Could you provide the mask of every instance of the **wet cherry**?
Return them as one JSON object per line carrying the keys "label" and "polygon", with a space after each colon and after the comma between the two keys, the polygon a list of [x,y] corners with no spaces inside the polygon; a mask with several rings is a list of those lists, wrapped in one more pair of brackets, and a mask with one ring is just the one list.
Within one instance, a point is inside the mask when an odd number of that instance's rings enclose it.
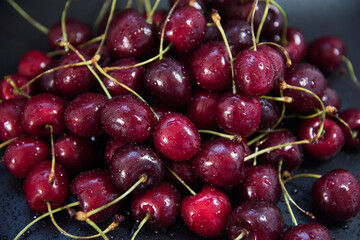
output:
{"label": "wet cherry", "polygon": [[345,135],[346,146],[347,145],[356,149],[360,149],[360,109],[358,108],[349,108],[342,112],[341,111],[340,118],[342,119],[347,123],[352,130],[352,131],[356,133],[356,135],[353,139],[348,128],[342,125],[341,126]]}
{"label": "wet cherry", "polygon": [[315,239],[320,240],[334,240],[334,238],[326,227],[318,223],[314,222],[313,222],[309,224],[300,224],[297,226],[289,228],[283,235],[281,239],[282,240],[292,240],[294,239],[311,240]]}
{"label": "wet cherry", "polygon": [[52,61],[52,59],[44,53],[42,51],[36,50],[32,50],[25,53],[20,60],[17,68],[17,72],[21,75],[27,77],[31,79],[35,77],[43,72],[48,68]]}

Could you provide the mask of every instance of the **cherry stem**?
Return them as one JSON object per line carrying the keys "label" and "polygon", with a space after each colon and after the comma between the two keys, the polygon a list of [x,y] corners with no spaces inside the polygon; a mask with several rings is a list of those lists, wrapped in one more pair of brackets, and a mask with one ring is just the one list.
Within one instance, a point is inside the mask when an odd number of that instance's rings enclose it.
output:
{"label": "cherry stem", "polygon": [[199,133],[205,133],[210,134],[221,137],[229,139],[235,142],[240,143],[242,141],[242,137],[238,135],[232,135],[218,132],[210,130],[198,130]]}
{"label": "cherry stem", "polygon": [[47,35],[49,31],[49,29],[43,25],[38,22],[34,19],[28,14],[13,0],[7,0],[8,3],[24,18],[32,25],[40,31]]}
{"label": "cherry stem", "polygon": [[282,46],[276,43],[272,42],[261,42],[263,43],[259,43],[258,46],[263,45],[269,45],[277,47],[282,52],[286,59],[285,65],[287,66],[285,67],[289,67],[293,64],[292,63],[291,59],[286,49]]}
{"label": "cherry stem", "polygon": [[234,79],[234,71],[233,62],[233,58],[227,38],[223,28],[220,22],[221,18],[217,11],[213,10],[213,12],[211,15],[211,17],[213,21],[216,25],[219,31],[220,32],[227,50],[229,56],[231,69],[232,82],[232,86],[233,94],[236,94],[236,87]]}
{"label": "cherry stem", "polygon": [[[160,0],[156,0],[156,1],[153,6],[150,12],[148,12],[148,9],[146,4],[145,2],[145,6],[147,10],[147,15],[148,13],[147,17],[146,22],[150,24],[152,23],[152,19],[153,15],[157,8],[160,2]],[[168,20],[167,18],[166,21]],[[170,12],[169,14],[171,14]]]}
{"label": "cherry stem", "polygon": [[132,237],[131,236],[131,240],[135,240],[136,236],[137,236],[141,229],[150,218],[152,216],[149,214],[147,214],[140,223],[137,229],[134,233]]}
{"label": "cherry stem", "polygon": [[[145,1],[149,1],[147,0],[136,0],[137,10],[141,13],[143,13],[143,1],[144,1],[145,6],[146,5]],[[150,5],[150,2],[149,3]]]}
{"label": "cherry stem", "polygon": [[318,174],[304,173],[303,174],[299,174],[292,176],[289,177],[284,180],[284,184],[285,184],[290,181],[297,178],[307,177],[311,178],[315,178],[317,179],[321,177],[323,175]]}
{"label": "cherry stem", "polygon": [[291,103],[293,102],[293,98],[287,96],[283,97],[275,97],[263,95],[263,96],[260,97],[260,98],[269,100],[283,102],[287,103]]}
{"label": "cherry stem", "polygon": [[234,239],[236,240],[240,240],[244,238],[247,234],[247,232],[245,231],[241,231],[241,233]]}
{"label": "cherry stem", "polygon": [[169,172],[181,183],[184,187],[188,189],[188,190],[192,195],[196,195],[196,193],[185,181],[180,178],[178,174],[169,167],[168,166],[166,167]]}
{"label": "cherry stem", "polygon": [[102,20],[106,13],[107,9],[108,9],[111,2],[111,0],[105,0],[105,1],[101,9],[100,10],[95,22],[94,26],[93,27],[93,32],[97,32],[96,31],[98,28]]}
{"label": "cherry stem", "polygon": [[45,127],[45,128],[50,129],[50,133],[51,147],[52,161],[51,168],[48,180],[48,181],[51,186],[54,182],[55,174],[55,152],[54,147],[53,130],[53,126],[49,124],[48,123]]}
{"label": "cherry stem", "polygon": [[349,71],[350,76],[352,80],[355,84],[356,85],[358,86],[356,87],[360,87],[360,83],[357,78],[354,72],[353,66],[351,62],[347,57],[343,55],[342,57],[342,61],[346,64]]}
{"label": "cherry stem", "polygon": [[[66,14],[69,6],[71,2],[71,0],[67,0],[65,4],[65,6],[62,12],[61,23],[62,33],[63,37],[63,41],[67,42],[68,41],[66,28]],[[64,45],[65,52],[69,51],[69,49],[67,45]]]}
{"label": "cherry stem", "polygon": [[[143,0],[143,3],[145,7],[146,15],[146,16],[150,16],[151,14],[152,9],[151,6],[150,0]],[[148,18],[145,20],[149,23],[151,23],[152,18],[151,17],[149,21],[151,22],[148,22]],[[139,12],[141,12],[140,10],[139,8]],[[140,0],[139,2],[141,2]]]}
{"label": "cherry stem", "polygon": [[283,17],[284,22],[283,25],[283,29],[281,37],[281,44],[282,46],[286,46],[288,44],[286,36],[287,32],[287,17],[286,13],[282,7],[275,1],[274,0],[270,0],[270,3],[277,7],[281,13]]}
{"label": "cherry stem", "polygon": [[357,131],[352,131],[351,127],[349,126],[347,122],[346,122],[342,119],[336,115],[332,113],[326,113],[328,114],[332,117],[336,119],[338,121],[348,129],[350,134],[353,139],[357,137],[358,133]]}
{"label": "cherry stem", "polygon": [[98,232],[104,240],[109,240],[107,236],[105,234],[94,222],[89,219],[86,219],[86,222],[91,226],[97,231],[98,231]]}
{"label": "cherry stem", "polygon": [[12,138],[1,143],[0,145],[0,149],[1,149],[6,146],[8,145],[18,138],[19,137],[16,137]]}
{"label": "cherry stem", "polygon": [[256,43],[259,43],[260,37],[261,32],[267,16],[268,15],[269,5],[269,0],[265,0],[266,3],[263,15],[257,31],[256,38]]}
{"label": "cherry stem", "polygon": [[252,37],[253,47],[254,51],[257,51],[256,40],[254,30],[254,18],[256,10],[256,8],[258,4],[258,0],[255,0],[253,6],[252,10],[250,14],[251,18],[251,31]]}
{"label": "cherry stem", "polygon": [[131,8],[133,1],[134,0],[128,0],[126,7],[125,6],[126,9]]}
{"label": "cherry stem", "polygon": [[[50,214],[51,213],[47,212],[36,218],[31,222],[24,228],[18,233],[14,239],[15,240],[19,239],[30,227],[36,223],[44,218],[49,216]],[[52,211],[53,214],[63,210],[72,207],[77,206],[81,203],[78,201],[76,202],[75,202],[53,210]]]}

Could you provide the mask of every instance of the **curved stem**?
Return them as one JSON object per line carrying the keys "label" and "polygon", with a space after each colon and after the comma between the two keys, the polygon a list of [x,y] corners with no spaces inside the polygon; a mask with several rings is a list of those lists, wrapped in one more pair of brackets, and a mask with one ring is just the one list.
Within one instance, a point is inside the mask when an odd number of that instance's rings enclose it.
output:
{"label": "curved stem", "polygon": [[269,0],[265,0],[266,3],[263,15],[257,31],[256,38],[256,43],[259,43],[260,37],[261,32],[267,16],[268,15],[269,5]]}
{"label": "curved stem", "polygon": [[133,1],[134,0],[128,0],[128,1],[125,8],[127,9],[131,8]]}
{"label": "curved stem", "polygon": [[349,126],[347,122],[346,122],[342,119],[336,115],[331,113],[326,113],[328,114],[332,117],[334,118],[347,128],[349,131],[349,132],[353,139],[357,137],[358,133],[357,131],[352,131],[351,127]]}
{"label": "curved stem", "polygon": [[145,4],[147,11],[147,15],[148,13],[147,17],[146,22],[150,24],[152,23],[152,17],[158,6],[160,2],[160,0],[156,0],[156,1],[153,6],[153,7],[150,12],[148,12],[148,8],[146,4]]}
{"label": "curved stem", "polygon": [[16,137],[12,138],[1,143],[0,145],[0,149],[1,149],[6,146],[8,145],[18,138],[19,137]]}
{"label": "curved stem", "polygon": [[229,139],[236,142],[240,143],[242,140],[241,136],[237,135],[232,135],[218,132],[210,130],[198,130],[199,133],[203,133],[210,134],[221,137]]}
{"label": "curved stem", "polygon": [[287,32],[287,17],[286,13],[282,7],[275,1],[274,0],[270,0],[270,3],[277,7],[281,13],[283,17],[284,22],[283,25],[283,29],[281,39],[281,45],[286,46],[288,44],[286,36]]}
{"label": "curved stem", "polygon": [[95,22],[94,26],[93,27],[93,31],[94,33],[99,26],[102,20],[105,15],[108,8],[111,2],[111,0],[105,0],[105,1],[101,9],[100,10]]}
{"label": "curved stem", "polygon": [[292,176],[289,177],[284,180],[284,184],[285,184],[290,181],[294,179],[299,178],[306,177],[317,178],[317,179],[321,177],[323,175],[318,174],[302,173],[304,174],[299,174]]}
{"label": "curved stem", "polygon": [[54,181],[55,175],[55,155],[54,144],[53,133],[53,129],[52,125],[46,125],[46,127],[50,129],[50,133],[51,147],[52,160],[51,169],[49,176],[49,177],[48,181],[50,185],[52,185]]}
{"label": "curved stem", "polygon": [[89,219],[86,219],[86,222],[96,230],[101,236],[104,240],[109,240],[105,234],[94,222]]}
{"label": "curved stem", "polygon": [[[66,28],[66,16],[68,8],[71,2],[71,0],[67,0],[65,4],[65,6],[62,12],[61,22],[61,26],[63,38],[63,41],[67,42],[68,41]],[[66,53],[69,49],[67,45],[66,45],[64,47]]]}
{"label": "curved stem", "polygon": [[360,83],[357,78],[354,72],[354,70],[351,62],[347,57],[343,55],[342,57],[342,61],[346,64],[349,71],[350,76],[352,80],[355,84],[356,85],[358,86],[356,87],[360,87]]}
{"label": "curved stem", "polygon": [[255,34],[254,31],[255,31],[254,28],[254,18],[256,10],[256,8],[258,4],[258,0],[255,0],[254,3],[251,13],[251,32],[253,45],[254,51],[257,51],[256,42]]}
{"label": "curved stem", "polygon": [[196,192],[189,187],[184,180],[181,179],[176,172],[174,172],[171,168],[167,167],[168,171],[180,182],[183,186],[187,188],[192,195],[196,195]]}
{"label": "curved stem", "polygon": [[152,216],[149,214],[148,213],[140,223],[137,229],[134,233],[132,237],[131,236],[131,240],[135,240],[136,236],[137,236],[141,229],[150,218]]}
{"label": "curved stem", "polygon": [[245,231],[243,231],[234,239],[236,240],[240,240],[244,238],[247,234]]}
{"label": "curved stem", "polygon": [[281,50],[281,51],[285,57],[286,61],[285,62],[286,67],[290,67],[292,64],[292,62],[290,57],[286,49],[282,46],[276,43],[272,42],[262,42],[258,44],[258,46],[263,45],[269,45],[274,46]]}

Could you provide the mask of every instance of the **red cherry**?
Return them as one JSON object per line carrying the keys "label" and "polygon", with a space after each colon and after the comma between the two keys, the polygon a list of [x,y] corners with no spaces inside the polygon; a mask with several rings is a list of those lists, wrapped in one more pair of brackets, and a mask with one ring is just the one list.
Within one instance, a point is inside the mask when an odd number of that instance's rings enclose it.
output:
{"label": "red cherry", "polygon": [[353,132],[357,132],[357,136],[353,138],[350,133],[349,129],[346,127],[341,125],[342,128],[344,133],[345,133],[345,137],[346,145],[356,149],[360,149],[360,109],[358,108],[351,108],[341,112],[341,113],[339,117],[345,121],[349,126],[352,130]]}
{"label": "red cherry", "polygon": [[285,48],[285,49],[288,53],[292,62],[293,63],[297,63],[302,61],[306,55],[306,50],[307,50],[305,38],[301,31],[297,29],[289,27],[288,26],[286,35],[287,41],[287,45],[283,47]]}
{"label": "red cherry", "polygon": [[335,239],[331,234],[329,230],[324,226],[318,223],[314,222],[313,222],[309,224],[300,224],[294,227],[289,228],[283,235],[281,239],[282,240],[292,240],[296,239],[309,240],[317,239],[322,240],[333,240]]}
{"label": "red cherry", "polygon": [[114,139],[110,139],[107,143],[107,144],[105,148],[105,160],[108,166],[112,165],[111,164],[111,160],[115,152],[125,144],[123,141],[121,141]]}
{"label": "red cherry", "polygon": [[[21,75],[17,74],[10,74],[12,75],[5,76],[0,82],[0,97],[3,101],[19,96],[19,93],[17,93],[12,84],[15,84],[17,88],[19,88],[26,84],[30,79]],[[25,94],[30,96],[34,94],[34,89],[33,85],[28,85],[23,91]]]}
{"label": "red cherry", "polygon": [[33,50],[29,51],[24,54],[19,62],[18,66],[17,71],[20,75],[22,75],[31,79],[35,77],[43,72],[48,68],[52,61],[52,59],[44,53],[38,50]]}

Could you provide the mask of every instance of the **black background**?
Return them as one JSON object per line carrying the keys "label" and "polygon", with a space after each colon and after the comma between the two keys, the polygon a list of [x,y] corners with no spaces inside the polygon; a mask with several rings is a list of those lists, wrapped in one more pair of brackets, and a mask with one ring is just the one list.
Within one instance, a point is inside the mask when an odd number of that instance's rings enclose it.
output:
{"label": "black background", "polygon": [[[356,73],[360,78],[360,1],[356,0],[339,1],[335,0],[309,0],[293,1],[279,0],[280,5],[284,8],[288,15],[289,25],[300,28],[303,32],[308,42],[317,37],[327,35],[333,35],[343,38],[348,48],[348,57],[352,60]],[[46,36],[30,25],[9,6],[6,1],[2,0],[0,4],[0,77],[16,72],[16,65],[23,53],[31,49],[39,49],[48,52]],[[26,225],[34,218],[35,214],[27,207],[22,190],[23,181],[13,178],[0,163],[0,239],[12,239]],[[305,164],[295,172],[309,172],[322,174],[334,168],[344,168],[351,171],[360,180],[360,152],[345,149],[334,158],[325,163],[316,163],[309,159],[305,159]],[[32,16],[40,22],[49,27],[59,20],[65,1],[55,0],[19,0],[18,3]],[[146,226],[140,233],[136,239],[204,239],[190,232],[181,221],[177,221],[174,225],[165,230],[157,230]],[[342,109],[360,106],[360,91],[351,81],[347,74],[328,83],[337,90],[342,99]],[[318,221],[326,225],[337,239],[360,239],[360,214],[355,218],[346,222],[331,222],[319,216]],[[75,1],[71,4],[68,15],[82,20],[92,25],[103,2],[98,0]],[[311,201],[310,195],[312,179],[301,179],[287,185],[288,189],[299,205],[312,212],[318,214]],[[49,219],[41,221],[28,232],[26,239],[66,239],[52,225]],[[63,227],[73,234],[86,235],[94,233],[91,228],[73,220],[68,221],[66,212],[55,215]],[[122,213],[128,219],[113,233],[107,235],[111,238],[118,239],[129,239],[133,230],[134,222],[125,209]],[[282,200],[278,205],[282,210],[286,225],[292,226],[290,218]],[[306,223],[311,222],[294,209],[299,223]],[[125,1],[119,1],[118,7],[123,6]],[[167,7],[167,2],[163,0],[162,5]]]}

